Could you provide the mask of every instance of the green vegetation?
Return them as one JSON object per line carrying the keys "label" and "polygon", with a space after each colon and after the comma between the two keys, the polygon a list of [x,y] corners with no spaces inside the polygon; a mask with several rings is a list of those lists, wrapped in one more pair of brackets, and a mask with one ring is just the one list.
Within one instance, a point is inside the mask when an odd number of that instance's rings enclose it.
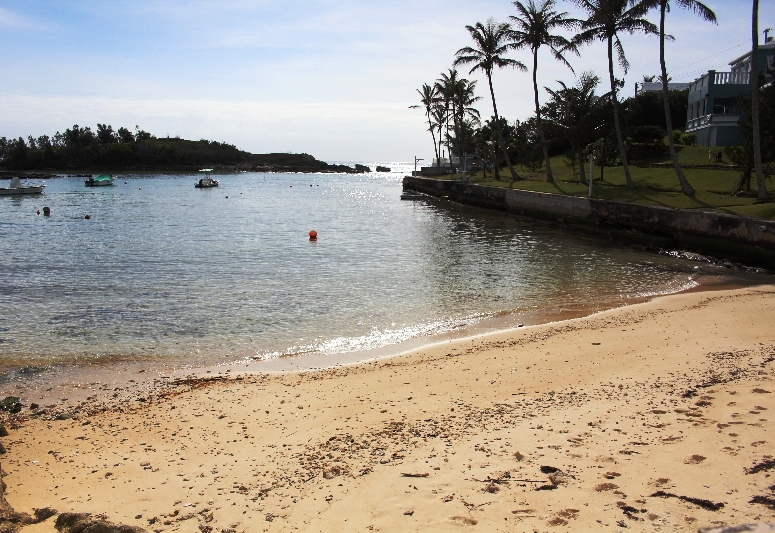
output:
{"label": "green vegetation", "polygon": [[[775,204],[770,202],[758,202],[755,191],[743,194],[735,193],[740,177],[740,171],[735,169],[705,169],[685,168],[684,171],[696,190],[694,198],[683,194],[675,176],[670,157],[665,156],[640,163],[665,163],[664,168],[630,166],[635,188],[628,188],[622,166],[604,168],[604,180],[600,182],[600,167],[594,166],[593,197],[631,203],[687,209],[700,209],[765,219],[775,219]],[[493,180],[491,173],[485,178],[480,170],[471,176],[471,181],[478,184],[500,187],[511,187],[515,189],[587,197],[589,187],[578,179],[578,167],[563,156],[551,157],[555,178],[554,182],[545,182],[545,168],[522,168],[525,179],[511,183]],[[682,165],[708,165],[708,149],[703,147],[676,146],[677,158]],[[768,178],[768,185],[773,186],[775,182],[774,178]],[[585,164],[587,175],[590,168]]]}
{"label": "green vegetation", "polygon": [[364,172],[363,168],[353,168],[342,165],[330,165],[307,154],[274,153],[270,154],[252,154],[238,149],[230,144],[205,140],[193,141],[174,137],[158,138],[136,126],[134,133],[123,127],[115,131],[110,125],[98,124],[96,133],[89,127],[74,126],[54,135],[13,139],[0,138],[0,168],[16,171],[47,170],[106,169],[115,170],[187,170],[211,167],[266,171],[331,172]]}
{"label": "green vegetation", "polygon": [[[672,7],[688,10],[708,22],[717,20],[712,10],[698,0],[571,0],[587,18],[581,21],[555,9],[557,0],[512,1],[517,13],[506,24],[493,20],[466,26],[475,46],[458,49],[453,65],[468,65],[486,74],[493,114],[488,120],[475,113],[457,112],[479,99],[472,93],[476,83],[461,78],[453,68],[433,85],[425,84],[420,94],[422,106],[433,139],[436,158],[444,158],[444,144],[450,156],[447,166],[475,171],[475,180],[493,185],[572,194],[585,194],[585,163],[591,154],[596,165],[607,168],[599,193],[603,197],[677,207],[713,209],[755,216],[772,216],[772,207],[756,204],[751,192],[752,175],[755,170],[758,201],[770,201],[760,163],[775,163],[775,87],[759,76],[760,97],[743,100],[744,113],[738,124],[743,141],[737,146],[724,149],[724,157],[736,167],[723,170],[684,169],[681,165],[708,165],[708,148],[693,149],[698,137],[679,128],[687,117],[687,92],[668,90],[669,78],[664,56],[665,20]],[[592,71],[579,74],[574,85],[558,80],[556,87],[543,87],[550,98],[540,105],[536,74],[539,50],[545,46],[556,61],[572,68],[567,58],[586,44],[597,40],[607,46],[605,66],[609,85],[603,94],[596,93],[601,79]],[[531,53],[535,110],[532,118],[511,122],[498,113],[492,82],[493,70],[506,66],[526,70],[523,63],[506,55],[519,50]],[[619,98],[625,82],[616,76],[629,70],[623,38],[634,33],[658,36],[653,55],[659,51],[662,92],[642,92],[631,98]],[[757,49],[757,1],[753,1],[752,50]],[[509,168],[510,181],[501,181],[503,165]],[[659,26],[645,17],[656,10]],[[547,183],[559,178],[558,186],[540,185],[542,176]],[[579,33],[565,36],[552,33],[556,29]],[[429,175],[442,175],[443,170],[428,170]],[[657,76],[644,76],[644,81],[653,83]],[[464,99],[458,86],[469,88]],[[634,190],[621,192],[621,186]]]}

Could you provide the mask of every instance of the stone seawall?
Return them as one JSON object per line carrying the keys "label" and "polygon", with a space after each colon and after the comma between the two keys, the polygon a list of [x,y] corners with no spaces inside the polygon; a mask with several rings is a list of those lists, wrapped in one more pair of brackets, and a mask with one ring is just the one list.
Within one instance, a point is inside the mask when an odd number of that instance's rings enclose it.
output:
{"label": "stone seawall", "polygon": [[716,256],[759,265],[775,270],[775,221],[750,218],[698,210],[686,210],[626,203],[599,199],[569,196],[485,186],[461,182],[417,177],[404,177],[403,190],[411,190],[438,197],[447,197],[454,202],[557,222],[574,226],[618,240],[624,240],[662,247],[680,247]]}

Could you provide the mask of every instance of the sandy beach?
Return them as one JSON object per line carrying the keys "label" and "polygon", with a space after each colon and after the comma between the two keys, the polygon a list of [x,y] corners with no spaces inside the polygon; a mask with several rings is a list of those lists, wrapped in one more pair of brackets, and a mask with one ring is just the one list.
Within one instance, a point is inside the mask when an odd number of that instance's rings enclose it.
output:
{"label": "sandy beach", "polygon": [[[7,453],[1,456],[6,499],[16,512],[35,516],[35,509],[49,507],[63,512],[89,512],[95,518],[157,532],[374,531],[695,531],[702,527],[775,520],[775,420],[775,285],[736,290],[677,294],[583,318],[444,343],[403,356],[329,370],[275,374],[209,374],[134,393],[104,391],[81,403],[61,402],[2,416],[9,435],[0,439]],[[21,528],[24,533],[55,532],[56,515]]]}

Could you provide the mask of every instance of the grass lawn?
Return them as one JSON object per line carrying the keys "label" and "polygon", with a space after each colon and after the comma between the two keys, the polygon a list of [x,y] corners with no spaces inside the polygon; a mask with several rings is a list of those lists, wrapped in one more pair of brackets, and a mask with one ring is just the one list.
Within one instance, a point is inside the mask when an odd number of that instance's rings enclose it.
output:
{"label": "grass lawn", "polygon": [[[696,196],[691,198],[682,194],[673,168],[643,168],[631,165],[630,169],[635,185],[634,189],[627,188],[622,167],[605,167],[604,180],[600,181],[600,169],[596,167],[594,171],[593,197],[632,203],[688,209],[701,209],[758,218],[775,219],[775,201],[759,203],[756,198],[756,179],[752,177],[752,192],[733,195],[733,191],[740,177],[740,172],[736,170],[683,169],[686,177],[696,191]],[[472,176],[472,182],[484,185],[507,187],[524,190],[580,196],[588,196],[588,186],[581,183],[562,155],[550,158],[555,180],[552,184],[545,181],[545,171],[543,167],[532,171],[528,168],[518,166],[514,169],[525,179],[510,184],[510,173],[507,167],[501,168],[501,181],[496,181],[490,170],[486,180],[480,171]],[[708,147],[679,147],[679,161],[684,164],[708,164]],[[771,177],[766,180],[768,190],[775,195],[775,179]],[[644,162],[650,163],[670,163],[669,156]]]}

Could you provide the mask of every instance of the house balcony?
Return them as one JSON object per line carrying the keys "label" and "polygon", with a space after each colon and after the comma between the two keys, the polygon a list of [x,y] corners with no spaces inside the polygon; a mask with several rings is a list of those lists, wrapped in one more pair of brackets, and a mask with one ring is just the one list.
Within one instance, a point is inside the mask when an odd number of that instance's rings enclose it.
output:
{"label": "house balcony", "polygon": [[691,83],[689,87],[689,92],[691,93],[701,89],[710,85],[750,85],[750,74],[741,72],[717,72],[712,70],[700,78]]}
{"label": "house balcony", "polygon": [[686,131],[688,132],[710,126],[736,126],[740,118],[740,114],[709,114],[688,121]]}

